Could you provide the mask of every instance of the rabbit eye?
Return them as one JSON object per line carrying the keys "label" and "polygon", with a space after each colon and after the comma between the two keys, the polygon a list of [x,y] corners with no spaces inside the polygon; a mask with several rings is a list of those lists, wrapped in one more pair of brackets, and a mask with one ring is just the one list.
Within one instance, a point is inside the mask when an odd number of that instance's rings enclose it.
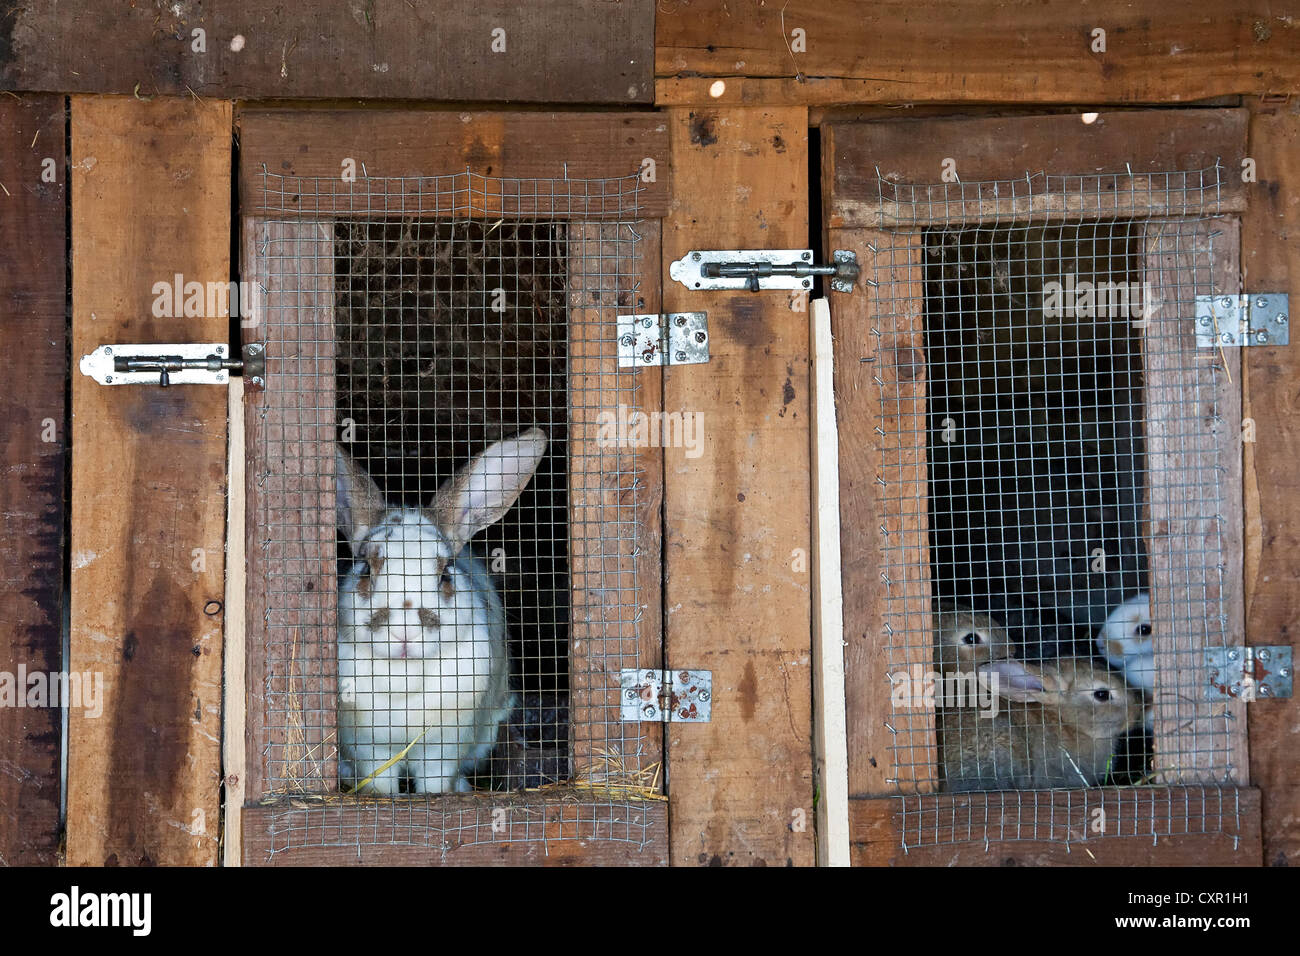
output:
{"label": "rabbit eye", "polygon": [[982,643],[980,635],[976,632],[968,632],[961,639],[963,643],[969,646]]}
{"label": "rabbit eye", "polygon": [[1141,624],[1136,629],[1137,633],[1142,636],[1150,636],[1152,632],[1151,624]]}
{"label": "rabbit eye", "polygon": [[1111,700],[1112,694],[1110,690],[1102,688],[1094,690],[1092,697],[1099,702],[1107,702]]}

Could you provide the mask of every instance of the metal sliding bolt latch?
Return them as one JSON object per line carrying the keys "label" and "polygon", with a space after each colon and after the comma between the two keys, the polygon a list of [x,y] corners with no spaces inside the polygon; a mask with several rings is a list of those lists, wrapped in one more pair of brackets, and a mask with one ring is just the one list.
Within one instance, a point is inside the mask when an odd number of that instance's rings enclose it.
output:
{"label": "metal sliding bolt latch", "polygon": [[814,262],[812,250],[734,250],[692,251],[670,265],[670,276],[692,290],[748,290],[754,292],[772,290],[810,290],[815,276],[829,277],[834,291],[851,292],[860,275],[860,267],[855,253],[847,250],[835,250],[832,263],[820,264]]}
{"label": "metal sliding bolt latch", "polygon": [[228,345],[217,343],[204,344],[187,343],[183,344],[127,344],[103,345],[80,360],[81,373],[105,385],[127,385],[156,384],[162,387],[184,384],[227,384],[231,373],[242,373],[253,385],[262,386],[265,375],[265,351],[261,343],[251,343],[244,347],[242,359],[231,359]]}

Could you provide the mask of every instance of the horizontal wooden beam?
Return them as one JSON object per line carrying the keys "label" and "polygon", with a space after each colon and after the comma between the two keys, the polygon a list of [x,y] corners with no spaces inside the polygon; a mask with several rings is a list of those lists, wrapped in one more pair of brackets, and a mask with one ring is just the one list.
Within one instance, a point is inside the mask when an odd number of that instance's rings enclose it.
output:
{"label": "horizontal wooden beam", "polygon": [[[549,218],[659,218],[667,212],[671,181],[668,125],[663,117],[648,113],[589,113],[420,111],[406,110],[358,111],[334,110],[288,111],[252,109],[240,113],[241,167],[241,209],[245,215],[314,218],[391,215],[441,217],[474,215]],[[621,182],[588,182],[621,177]]]}
{"label": "horizontal wooden beam", "polygon": [[752,83],[763,83],[761,98],[723,100],[722,105],[801,105],[880,102],[1007,102],[1072,103],[1187,102],[1227,94],[1300,91],[1300,20],[1256,0],[1230,0],[1214,4],[1165,4],[1154,11],[1122,0],[1107,0],[1081,5],[1065,0],[954,4],[940,0],[792,0],[776,4],[753,0],[696,0],[690,3],[658,4],[656,23],[657,102],[661,105],[696,105],[707,102],[715,78],[745,78],[738,89],[755,98]]}
{"label": "horizontal wooden beam", "polygon": [[825,127],[824,167],[832,194],[827,215],[829,227],[925,226],[936,222],[1024,218],[1093,218],[1101,216],[1185,215],[1242,211],[1246,203],[1240,167],[1246,144],[1246,111],[1239,109],[1190,109],[1186,110],[1102,112],[1086,123],[1079,114],[977,118],[959,117],[835,124]]}
{"label": "horizontal wooden beam", "polygon": [[476,101],[631,104],[651,102],[654,12],[652,3],[599,0],[550,0],[546,4],[485,0],[468,5],[451,0],[350,0],[344,3],[262,3],[240,0],[204,4],[192,2],[123,4],[120,0],[83,0],[76,4],[19,4],[0,14],[0,87],[17,90],[152,95],[163,94],[248,99],[279,97],[426,99]]}
{"label": "horizontal wooden beam", "polygon": [[940,794],[918,797],[863,797],[850,801],[851,857],[855,866],[1053,866],[1066,865],[1257,866],[1261,864],[1260,791],[1249,788],[1165,788],[1158,787],[1078,791],[1007,792],[984,794]]}
{"label": "horizontal wooden beam", "polygon": [[541,866],[666,865],[669,853],[666,800],[636,801],[620,811],[603,798],[568,789],[539,800],[539,793],[455,795],[393,799],[338,797],[319,799],[291,798],[282,803],[247,806],[243,812],[244,864],[277,866],[360,865],[434,866],[517,865]]}

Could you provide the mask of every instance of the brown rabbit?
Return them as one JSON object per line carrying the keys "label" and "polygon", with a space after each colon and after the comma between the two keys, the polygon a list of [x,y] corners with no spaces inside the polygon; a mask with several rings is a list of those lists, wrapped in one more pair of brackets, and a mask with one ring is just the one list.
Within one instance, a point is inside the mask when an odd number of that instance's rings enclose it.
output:
{"label": "brown rabbit", "polygon": [[980,680],[998,695],[1004,707],[992,716],[972,710],[940,710],[936,716],[947,791],[1097,787],[1105,782],[1119,735],[1142,721],[1142,696],[1127,687],[1122,677],[1089,658],[1063,658],[1034,665],[1014,659],[995,660],[979,665]]}
{"label": "brown rabbit", "polygon": [[971,671],[981,663],[1012,656],[1012,643],[1000,623],[988,614],[976,611],[965,605],[950,601],[937,602],[934,620],[935,664],[939,674],[946,675],[959,671]]}

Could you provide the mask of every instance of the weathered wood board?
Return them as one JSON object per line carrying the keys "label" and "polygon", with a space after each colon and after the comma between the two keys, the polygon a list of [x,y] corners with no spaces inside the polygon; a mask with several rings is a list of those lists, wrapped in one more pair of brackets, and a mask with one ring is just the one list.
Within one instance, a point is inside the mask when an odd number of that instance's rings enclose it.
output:
{"label": "weathered wood board", "polygon": [[[250,109],[239,114],[241,152],[240,201],[242,214],[314,218],[376,214],[439,217],[474,215],[556,219],[615,219],[635,202],[646,219],[662,216],[667,208],[671,182],[667,124],[661,115],[642,113],[522,113],[392,110],[358,111],[290,111]],[[644,162],[653,161],[652,177]]]}
{"label": "weathered wood board", "polygon": [[13,7],[0,16],[0,84],[10,89],[150,95],[191,95],[235,99],[328,97],[574,103],[649,103],[652,95],[653,4],[639,0],[553,0],[544,4],[520,4],[494,0],[467,5],[449,0],[349,0],[345,3],[262,4],[240,0],[203,4],[190,0],[125,4],[111,0],[84,0],[76,5],[36,4]]}
{"label": "weathered wood board", "polygon": [[[1274,6],[1238,1],[1212,5],[1177,3],[1153,9],[1115,0],[1086,4],[1016,0],[996,5],[904,0],[794,0],[775,4],[758,0],[700,0],[690,3],[659,3],[656,21],[656,101],[661,105],[717,105],[893,102],[897,103],[1026,101],[1075,103],[1186,102],[1225,94],[1291,91],[1300,86],[1300,22]],[[713,102],[709,97],[715,78],[749,78]]]}
{"label": "weathered wood board", "polygon": [[0,577],[0,758],[0,865],[54,865],[59,839],[61,719],[58,701],[47,696],[28,699],[31,678],[61,671],[64,599],[65,460],[68,446],[66,388],[66,235],[65,100],[62,96],[36,95],[0,98],[0,290],[0,355],[8,356],[5,386],[0,391]]}
{"label": "weathered wood board", "polygon": [[[929,798],[925,813],[904,814],[900,799],[887,797],[851,800],[851,852],[855,866],[1152,866],[1259,866],[1261,858],[1260,821],[1261,792],[1257,789],[1135,788],[1116,790],[1042,793],[1037,804],[1028,804],[1021,794],[1009,793],[1000,807],[994,794],[986,801],[978,794],[939,795]],[[962,840],[969,831],[982,833],[991,826],[1006,839]],[[1223,832],[1201,832],[1209,819],[1217,826],[1222,818]],[[1098,824],[1108,828],[1106,836],[1094,832]],[[922,843],[919,820],[924,822],[926,840]],[[956,842],[934,844],[939,838]],[[904,850],[904,834],[911,846]]]}
{"label": "weathered wood board", "polygon": [[[74,372],[72,379],[73,429],[71,571],[71,668],[103,675],[103,715],[73,709],[69,715],[67,860],[70,865],[215,864],[219,821],[226,421],[226,391],[216,386],[108,387]],[[144,102],[127,98],[74,97],[71,102],[73,307],[72,352],[75,362],[103,343],[225,342],[229,336],[227,316],[156,315],[155,282],[228,282],[230,275],[230,104],[179,99]]]}
{"label": "weathered wood board", "polygon": [[[1293,346],[1249,349],[1241,356],[1245,419],[1253,429],[1253,441],[1244,441],[1246,639],[1250,644],[1295,644],[1300,628],[1300,483],[1300,428],[1300,352]],[[1300,101],[1283,104],[1252,103],[1249,154],[1255,161],[1259,180],[1247,188],[1248,210],[1242,221],[1241,261],[1246,290],[1290,293],[1293,305],[1300,297]],[[1268,865],[1300,865],[1300,759],[1295,742],[1300,732],[1300,695],[1287,700],[1258,701],[1248,707],[1251,781],[1262,791],[1264,859]]]}
{"label": "weathered wood board", "polygon": [[665,453],[666,666],[712,670],[714,683],[711,723],[667,725],[674,864],[811,865],[814,853],[811,693],[810,558],[809,341],[806,301],[783,292],[693,292],[668,278],[667,264],[693,249],[798,248],[808,245],[807,135],[806,110],[790,109],[671,111],[676,201],[664,226],[665,310],[708,310],[711,359],[707,365],[666,368],[664,411],[700,415],[701,440],[697,449],[669,448]]}

